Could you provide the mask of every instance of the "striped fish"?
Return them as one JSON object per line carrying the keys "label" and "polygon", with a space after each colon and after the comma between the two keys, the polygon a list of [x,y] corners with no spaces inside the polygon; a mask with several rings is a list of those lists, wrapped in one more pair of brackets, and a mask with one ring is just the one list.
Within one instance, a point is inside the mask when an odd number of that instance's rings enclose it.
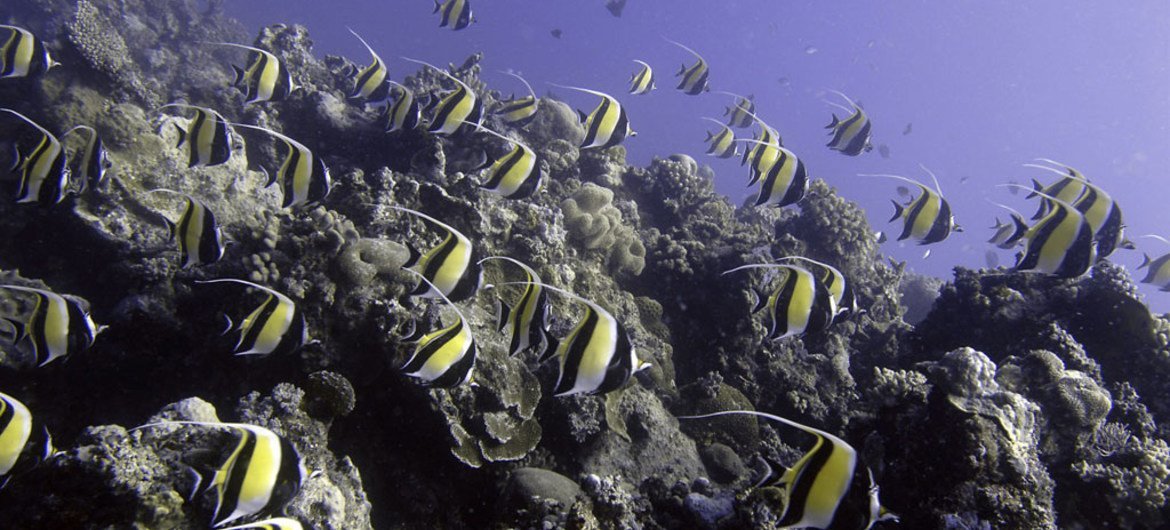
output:
{"label": "striped fish", "polygon": [[[1166,292],[1170,292],[1170,252],[1155,259],[1151,259],[1148,254],[1143,254],[1143,262],[1137,267],[1138,269],[1147,268],[1146,276],[1141,281],[1141,283],[1151,284],[1159,288],[1160,291]],[[1170,244],[1170,241],[1160,236],[1149,234],[1141,237],[1154,238],[1166,243]]]}
{"label": "striped fish", "polygon": [[413,130],[418,126],[421,116],[420,104],[411,89],[390,79],[389,83],[396,94],[394,103],[386,107],[386,132],[405,131]]}
{"label": "striped fish", "polygon": [[8,38],[0,48],[0,79],[25,77],[47,72],[60,64],[53,59],[41,40],[37,38],[29,31],[20,27],[0,24],[0,29],[5,29],[11,32]]}
{"label": "striped fish", "polygon": [[226,119],[216,111],[208,108],[176,103],[170,103],[161,108],[171,108],[190,109],[196,112],[195,117],[191,119],[186,129],[179,125],[175,124],[180,136],[176,147],[181,147],[186,141],[189,145],[189,167],[215,166],[225,163],[229,160],[232,154],[232,132]]}
{"label": "striped fish", "polygon": [[[220,423],[189,421],[165,421],[136,427],[132,430],[169,426],[192,426],[230,430],[238,436],[226,460],[216,469],[196,472],[197,480],[192,498],[207,491],[214,491],[216,501],[211,523],[213,528],[261,514],[278,513],[296,496],[308,474],[299,453],[293,444],[285,438],[264,427],[243,423]],[[248,524],[237,528],[252,528]],[[300,528],[296,526],[275,528]]]}
{"label": "striped fish", "polygon": [[424,285],[438,294],[440,298],[455,310],[458,316],[457,321],[449,326],[426,334],[416,333],[404,338],[404,341],[416,343],[415,351],[402,368],[405,375],[421,380],[427,386],[446,388],[458,386],[470,382],[478,354],[478,347],[468,321],[461,311],[424,276],[415,271],[406,269],[410,272],[420,277],[420,285]]}
{"label": "striped fish", "polygon": [[504,260],[521,268],[525,275],[523,292],[514,307],[501,300],[499,302],[498,325],[499,330],[507,329],[510,336],[509,356],[513,356],[534,347],[541,351],[541,357],[549,356],[548,346],[552,344],[548,331],[548,297],[542,285],[541,279],[533,269],[519,261],[505,256],[492,256],[480,260],[480,264],[489,260]]}
{"label": "striped fish", "polygon": [[539,100],[531,86],[523,77],[511,72],[502,72],[520,80],[529,91],[529,95],[518,99],[514,95],[508,100],[500,102],[500,106],[493,113],[506,123],[513,126],[522,127],[534,119],[539,109]]}
{"label": "striped fish", "polygon": [[712,118],[703,117],[702,119],[715,123],[721,128],[720,132],[716,133],[707,132],[707,137],[705,141],[709,144],[707,154],[720,158],[731,158],[738,154],[734,133],[731,128],[725,125],[721,122]]}
{"label": "striped fish", "polygon": [[456,83],[457,88],[437,101],[434,111],[430,118],[430,125],[428,132],[441,135],[450,135],[455,133],[467,122],[479,124],[482,119],[482,101],[468,85],[444,70],[423,61],[403,57],[402,59],[429,67]]}
{"label": "striped fish", "polygon": [[67,157],[60,140],[46,129],[22,114],[8,108],[0,108],[0,112],[5,112],[16,116],[38,130],[41,136],[36,147],[26,156],[21,155],[19,150],[15,150],[13,170],[19,169],[21,173],[16,199],[16,203],[26,203],[37,202],[45,206],[49,206],[60,203],[69,191],[70,172],[67,161]]}
{"label": "striped fish", "polygon": [[587,116],[578,109],[580,120],[587,131],[580,149],[608,148],[621,144],[626,137],[637,135],[631,129],[629,120],[625,110],[615,98],[604,93],[583,88],[553,84],[556,87],[583,92],[602,98],[598,106]]}
{"label": "striped fish", "polygon": [[891,220],[903,219],[903,229],[897,240],[901,241],[911,237],[921,245],[943,241],[954,231],[961,231],[961,227],[955,223],[950,205],[943,196],[937,180],[931,172],[927,171],[935,181],[935,191],[915,180],[896,175],[874,175],[866,174],[861,176],[873,176],[897,179],[917,186],[921,193],[904,206],[894,201],[895,213]]}
{"label": "striped fish", "polygon": [[783,488],[786,492],[784,511],[776,525],[781,528],[817,528],[831,530],[868,530],[880,521],[898,521],[898,517],[883,506],[879,499],[879,488],[873,478],[872,472],[855,449],[843,440],[829,433],[772,414],[742,410],[729,410],[696,416],[679,416],[678,419],[700,419],[731,415],[751,415],[779,422],[814,436],[817,442],[794,465],[772,480],[767,477],[759,484],[769,487]]}
{"label": "striped fish", "polygon": [[[253,355],[288,354],[300,349],[308,340],[308,331],[302,310],[288,297],[272,289],[248,281],[229,278],[202,280],[195,283],[235,283],[261,290],[269,296],[243,320],[236,329],[241,333],[233,354],[238,356]],[[231,318],[227,317],[228,329],[232,327]]]}
{"label": "striped fish", "polygon": [[1078,277],[1086,273],[1096,259],[1095,235],[1090,224],[1083,214],[1072,205],[1042,192],[1036,192],[1040,196],[1049,199],[1053,204],[1049,213],[1031,227],[1025,237],[1026,243],[1024,252],[1016,264],[1015,271],[1033,271],[1046,273],[1061,279]]}
{"label": "striped fish", "polygon": [[703,57],[692,49],[678,42],[668,39],[664,39],[669,42],[685,50],[695,56],[697,60],[695,64],[689,67],[684,64],[680,66],[679,70],[675,75],[682,78],[676,88],[686,94],[691,95],[697,95],[710,89],[708,85],[709,69],[708,64]]}
{"label": "striped fish", "polygon": [[783,140],[777,130],[769,125],[753,113],[745,111],[748,117],[756,122],[760,126],[760,131],[752,137],[753,143],[743,139],[743,142],[753,144],[746,149],[741,160],[741,165],[749,165],[750,177],[747,185],[750,186],[759,180],[780,155],[779,147],[783,147]]}
{"label": "striped fish", "polygon": [[89,133],[89,137],[81,151],[80,158],[75,151],[75,158],[79,158],[78,166],[75,175],[81,182],[81,190],[96,189],[104,182],[107,170],[113,165],[108,158],[108,154],[101,139],[96,130],[91,127],[83,125],[78,125],[62,134],[62,138],[76,131],[84,131]]}
{"label": "striped fish", "polygon": [[347,28],[363,44],[370,54],[372,59],[371,64],[359,70],[355,69],[352,76],[354,80],[354,86],[348,97],[352,99],[359,99],[365,102],[372,102],[381,101],[387,98],[389,94],[388,73],[388,68],[385,63],[361,35],[351,29]]}
{"label": "striped fish", "polygon": [[166,219],[171,239],[178,240],[182,268],[217,262],[223,256],[225,248],[221,230],[212,211],[201,202],[189,195],[168,189],[161,188],[148,191],[148,193],[167,193],[185,199],[186,206],[177,223]]}
{"label": "striped fish", "polygon": [[480,280],[479,266],[473,263],[473,246],[468,238],[450,226],[424,213],[398,206],[390,206],[395,209],[421,218],[438,225],[446,233],[442,242],[429,250],[423,255],[410,243],[406,243],[411,255],[402,268],[412,269],[422,275],[426,282],[420,282],[409,295],[427,298],[444,297],[454,301],[461,301],[473,295],[478,288]]}
{"label": "striped fish", "polygon": [[[782,207],[796,203],[803,199],[809,187],[809,178],[803,162],[796,155],[786,148],[756,140],[738,140],[762,146],[766,151],[759,153],[762,164],[760,170],[752,179],[761,181],[761,188],[754,206],[771,205]],[[770,161],[766,161],[770,152],[777,153]]]}
{"label": "striped fish", "polygon": [[820,272],[819,280],[828,290],[833,300],[836,311],[833,317],[834,322],[862,313],[857,301],[856,294],[851,284],[840,270],[826,263],[802,256],[788,256],[779,259],[782,261],[798,261],[811,265],[813,269]]}
{"label": "striped fish", "polygon": [[298,521],[294,519],[283,517],[277,517],[254,522],[241,525],[223,528],[220,530],[303,530],[302,524]]}
{"label": "striped fish", "polygon": [[[1089,179],[1074,169],[1069,168],[1067,174],[1060,173],[1062,178],[1050,185],[1045,186],[1033,178],[1033,188],[1026,197],[1030,199],[1042,194],[1055,197],[1060,200],[1072,204],[1084,194]],[[1042,198],[1036,213],[1032,216],[1031,220],[1038,220],[1051,212],[1051,204],[1049,200]],[[1053,171],[1051,167],[1033,164],[1025,164],[1025,167],[1033,167],[1043,169],[1047,171]]]}
{"label": "striped fish", "polygon": [[993,201],[989,201],[993,204],[1009,211],[1010,223],[1001,223],[997,217],[996,221],[996,225],[990,228],[996,231],[987,242],[997,246],[998,248],[1007,250],[1016,247],[1022,243],[1029,228],[1026,223],[1022,214],[1010,207]]}
{"label": "striped fish", "polygon": [[542,179],[542,173],[536,153],[526,145],[480,125],[479,130],[491,134],[510,143],[514,146],[511,152],[494,162],[487,171],[485,182],[479,186],[486,191],[499,194],[509,199],[522,199],[530,196],[539,189]]}
{"label": "striped fish", "polygon": [[1132,243],[1123,238],[1124,225],[1120,208],[1110,195],[1102,188],[1088,181],[1078,170],[1048,159],[1040,159],[1041,161],[1059,166],[1061,169],[1031,164],[1027,166],[1045,169],[1078,181],[1083,189],[1078,198],[1070,202],[1084,215],[1094,230],[1098,257],[1105,258],[1112,254],[1117,248],[1134,248]]}
{"label": "striped fish", "polygon": [[829,290],[813,273],[804,268],[788,264],[775,263],[745,265],[725,271],[724,275],[743,270],[759,268],[784,270],[784,278],[779,285],[766,299],[756,290],[757,302],[752,312],[766,308],[772,320],[771,327],[767,336],[768,340],[778,340],[794,336],[824,331],[831,325],[837,308]]}
{"label": "striped fish", "polygon": [[281,61],[272,53],[256,47],[226,42],[217,42],[209,44],[247,50],[251,53],[245,70],[235,64],[231,65],[235,76],[232,86],[243,89],[245,93],[245,104],[252,104],[260,102],[285,100],[290,93],[298,88],[293,81],[290,73],[285,63]]}
{"label": "striped fish", "polygon": [[725,107],[724,116],[728,116],[728,121],[727,125],[731,127],[742,128],[750,127],[755,120],[756,107],[752,96],[741,96],[737,94],[725,91],[718,91],[718,93],[730,96],[736,99],[733,106]]}
{"label": "striped fish", "polygon": [[0,289],[29,293],[35,295],[36,303],[30,317],[23,322],[10,318],[4,318],[15,330],[14,343],[18,344],[25,339],[30,344],[35,364],[41,367],[59,358],[63,358],[87,349],[93,345],[97,336],[106,327],[96,325],[88,312],[88,303],[78,297],[57,294],[47,290],[13,285],[0,285]]}
{"label": "striped fish", "polygon": [[638,63],[641,67],[638,71],[631,75],[629,93],[633,95],[640,95],[647,94],[656,88],[654,81],[654,75],[651,67],[648,63],[634,58],[634,62]]}
{"label": "striped fish", "polygon": [[863,152],[867,152],[873,148],[870,142],[872,125],[868,117],[862,109],[842,92],[830,91],[839,95],[849,103],[850,107],[846,107],[832,102],[828,103],[848,113],[844,120],[839,119],[835,113],[832,116],[832,122],[824,128],[830,129],[831,139],[827,146],[831,149],[849,156],[856,156]]}
{"label": "striped fish", "polygon": [[4,488],[13,477],[30,469],[50,457],[55,453],[48,430],[37,421],[25,405],[10,395],[0,393],[0,491]]}
{"label": "striped fish", "polygon": [[266,169],[262,169],[268,177],[266,187],[280,181],[283,197],[282,208],[290,208],[316,204],[324,200],[330,192],[332,185],[329,169],[321,158],[303,144],[283,134],[264,127],[235,123],[234,126],[263,132],[284,142],[287,151],[281,166],[276,173],[270,175]]}
{"label": "striped fish", "polygon": [[438,0],[434,0],[435,8],[433,13],[441,13],[441,15],[439,27],[449,27],[453,30],[457,31],[466,28],[473,22],[475,22],[469,0],[445,0],[442,4]]}

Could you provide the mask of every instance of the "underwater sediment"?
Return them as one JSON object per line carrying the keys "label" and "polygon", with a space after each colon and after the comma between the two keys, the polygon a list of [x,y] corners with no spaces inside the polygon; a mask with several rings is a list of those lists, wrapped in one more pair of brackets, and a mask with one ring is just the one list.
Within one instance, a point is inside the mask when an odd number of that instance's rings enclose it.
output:
{"label": "underwater sediment", "polygon": [[[623,147],[579,149],[586,133],[569,105],[544,97],[531,123],[515,128],[490,115],[484,124],[532,147],[544,185],[530,197],[515,200],[481,190],[476,166],[509,151],[504,142],[470,134],[437,135],[418,129],[385,133],[380,109],[347,98],[365,58],[314,57],[306,28],[274,24],[252,37],[210,3],[94,0],[13,0],[0,7],[0,18],[34,31],[62,64],[39,77],[0,80],[0,102],[56,132],[88,124],[104,139],[112,166],[106,183],[47,207],[0,200],[0,282],[77,295],[102,328],[91,347],[38,367],[12,341],[0,340],[0,393],[18,397],[51,432],[57,453],[13,478],[0,492],[0,510],[7,528],[208,528],[216,505],[208,495],[189,500],[192,468],[233,447],[233,437],[214,429],[134,429],[158,421],[231,422],[261,426],[293,444],[308,474],[280,513],[313,528],[776,528],[784,509],[783,488],[759,487],[762,460],[792,464],[812,439],[750,416],[681,421],[675,417],[742,408],[777,414],[841,437],[865,457],[886,505],[906,528],[1161,528],[1169,518],[1170,318],[1149,313],[1125,270],[1102,261],[1079,280],[961,268],[940,288],[927,287],[881,255],[862,210],[816,179],[797,208],[736,206],[714,191],[714,173],[685,154],[665,156],[642,168],[627,164]],[[441,244],[443,231],[393,208],[424,211],[468,237],[476,260],[503,255],[529,265],[546,282],[599,303],[624,326],[640,360],[650,363],[621,389],[601,395],[553,396],[559,371],[530,350],[511,357],[507,335],[497,330],[497,298],[515,299],[519,270],[499,262],[483,262],[484,288],[457,304],[479,345],[471,384],[428,388],[399,370],[416,349],[405,328],[451,326],[456,312],[409,295],[419,280],[405,270],[413,251]],[[863,310],[821,332],[771,342],[765,322],[751,313],[756,272],[722,275],[731,268],[793,254],[831,263],[847,277]],[[176,147],[188,113],[163,113],[158,108],[172,101],[214,109],[228,121],[272,128],[311,148],[328,165],[333,190],[316,204],[284,208],[285,195],[258,168],[279,168],[286,151],[265,134],[237,131],[224,164],[189,168],[188,147]],[[242,321],[261,299],[239,285],[198,283],[219,278],[243,279],[284,293],[301,312],[309,340],[300,347],[258,356],[232,356]],[[247,105],[227,66],[244,54],[195,41],[235,42],[264,48],[283,61],[300,87],[279,101]],[[214,212],[227,242],[221,260],[184,267],[168,228],[184,207],[157,188],[186,193]],[[478,78],[482,56],[472,56],[448,68],[489,107],[503,98]],[[417,95],[455,88],[445,76],[422,66],[402,83]],[[554,297],[549,332],[565,337],[585,310]],[[33,303],[21,292],[0,291],[0,314],[26,315]],[[0,132],[13,142],[28,138],[25,126],[6,118]],[[238,323],[225,335],[222,314]]]}

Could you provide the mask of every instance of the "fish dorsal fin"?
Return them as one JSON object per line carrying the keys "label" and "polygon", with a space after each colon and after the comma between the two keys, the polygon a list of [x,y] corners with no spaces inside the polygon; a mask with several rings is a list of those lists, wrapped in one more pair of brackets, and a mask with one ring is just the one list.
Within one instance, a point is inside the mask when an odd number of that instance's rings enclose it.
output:
{"label": "fish dorsal fin", "polygon": [[940,197],[944,196],[943,195],[939,182],[935,174],[929,169],[924,165],[920,163],[919,167],[924,171],[931,177],[937,191]]}
{"label": "fish dorsal fin", "polygon": [[419,60],[406,57],[400,57],[404,60],[429,67],[455,82],[469,93],[474,95],[474,93],[469,86],[448,72],[424,61]]}
{"label": "fish dorsal fin", "polygon": [[216,283],[236,283],[255,288],[275,297],[284,303],[289,304],[295,303],[289,297],[271,288],[248,281],[239,279],[229,278],[217,278],[219,279],[201,280],[196,280],[195,283],[203,284]]}
{"label": "fish dorsal fin", "polygon": [[302,153],[311,153],[312,151],[303,144],[286,135],[267,128],[253,125],[232,122],[230,125],[234,127],[240,127],[264,132],[272,136],[285,142],[286,144]]}
{"label": "fish dorsal fin", "polygon": [[532,87],[527,80],[518,74],[508,71],[501,71],[501,73],[512,76],[516,78],[522,82],[528,90],[530,95],[534,100],[538,99],[536,94]]}
{"label": "fish dorsal fin", "polygon": [[670,39],[663,36],[663,39],[670,43],[675,45],[687,51],[696,57],[699,62],[706,63],[705,59],[696,51],[681,43]]}
{"label": "fish dorsal fin", "polygon": [[359,39],[359,40],[367,50],[375,62],[385,65],[385,62],[381,58],[367,42],[361,35],[351,28],[347,27],[346,29],[352,34]]}
{"label": "fish dorsal fin", "polygon": [[14,115],[37,129],[55,144],[59,144],[59,139],[43,127],[26,116],[14,110],[6,108],[0,108],[0,112],[6,112]]}
{"label": "fish dorsal fin", "polygon": [[437,219],[419,211],[399,206],[391,205],[390,207],[394,209],[408,213],[429,221],[439,226],[461,240],[469,242],[470,240],[463,234],[449,225]]}

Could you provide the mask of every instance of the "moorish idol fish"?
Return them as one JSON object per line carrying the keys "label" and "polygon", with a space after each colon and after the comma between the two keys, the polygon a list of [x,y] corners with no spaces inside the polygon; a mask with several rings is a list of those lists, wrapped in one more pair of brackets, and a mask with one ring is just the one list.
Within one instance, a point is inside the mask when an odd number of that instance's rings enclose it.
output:
{"label": "moorish idol fish", "polygon": [[821,272],[820,281],[828,290],[834,302],[836,312],[833,318],[834,322],[862,312],[858,304],[853,286],[840,270],[824,262],[801,256],[788,256],[779,259],[782,261],[800,261],[808,264]]}
{"label": "moorish idol fish", "polygon": [[294,519],[283,517],[278,517],[258,521],[241,525],[223,528],[220,530],[303,530],[302,524],[298,521]]}
{"label": "moorish idol fish", "polygon": [[85,131],[89,133],[89,137],[82,150],[76,175],[81,181],[81,187],[82,191],[89,188],[97,189],[103,182],[107,171],[112,165],[108,158],[108,154],[101,139],[96,130],[91,127],[83,125],[77,125],[63,134],[62,138],[75,131]]}
{"label": "moorish idol fish", "polygon": [[478,130],[491,134],[510,143],[514,146],[511,152],[494,162],[487,171],[486,180],[480,187],[487,191],[499,194],[509,199],[519,199],[529,197],[540,187],[542,175],[536,153],[526,145],[480,125]]}
{"label": "moorish idol fish", "polygon": [[864,110],[844,94],[834,90],[830,91],[839,95],[849,103],[850,107],[845,107],[836,103],[827,101],[825,102],[843,110],[848,114],[844,120],[839,119],[834,112],[831,123],[824,128],[829,129],[832,138],[827,145],[830,149],[835,150],[849,156],[856,156],[863,152],[872,149],[870,138],[872,125]]}
{"label": "moorish idol fish", "polygon": [[418,331],[405,338],[405,342],[413,342],[417,344],[414,352],[401,369],[407,376],[419,379],[427,386],[446,388],[458,386],[471,380],[478,353],[478,347],[467,319],[459,309],[425,277],[413,270],[406,270],[420,277],[420,285],[426,285],[451,307],[455,310],[458,317],[457,321],[450,326],[424,334]]}
{"label": "moorish idol fish", "polygon": [[440,23],[439,27],[449,27],[453,30],[460,30],[466,28],[473,22],[475,22],[469,0],[446,0],[440,4],[439,0],[434,0],[435,8],[433,13],[441,13]]}
{"label": "moorish idol fish", "polygon": [[[1148,268],[1146,276],[1141,281],[1141,283],[1151,284],[1159,288],[1160,291],[1166,292],[1170,292],[1170,252],[1155,259],[1151,259],[1148,254],[1143,254],[1143,261],[1137,268],[1139,269]],[[1140,237],[1154,238],[1166,243],[1170,244],[1170,241],[1160,236],[1149,234]]]}
{"label": "moorish idol fish", "polygon": [[656,88],[654,81],[654,75],[651,67],[648,63],[634,58],[634,62],[638,63],[641,67],[638,71],[631,75],[629,93],[633,95],[640,95],[647,94]]}
{"label": "moorish idol fish", "polygon": [[600,97],[602,101],[587,117],[582,111],[578,110],[580,121],[587,130],[580,149],[607,148],[621,144],[627,136],[637,135],[631,128],[628,117],[625,110],[615,98],[604,93],[584,88],[552,84],[556,87],[578,91]]}
{"label": "moorish idol fish", "polygon": [[388,79],[388,83],[396,94],[394,102],[386,107],[386,126],[384,130],[388,133],[403,130],[413,130],[418,126],[421,116],[420,105],[412,90],[406,86]]}
{"label": "moorish idol fish", "polygon": [[8,108],[0,108],[0,112],[6,112],[16,116],[34,127],[42,134],[37,145],[27,157],[14,148],[14,162],[11,170],[20,169],[21,175],[17,192],[16,203],[38,202],[45,206],[50,206],[61,202],[69,190],[69,181],[71,173],[68,167],[66,154],[59,139],[46,129],[22,114]]}
{"label": "moorish idol fish", "polygon": [[1094,230],[1097,247],[1098,258],[1108,257],[1118,248],[1134,249],[1133,243],[1123,239],[1124,225],[1120,208],[1110,195],[1102,188],[1088,181],[1078,170],[1048,159],[1039,160],[1062,167],[1064,172],[1052,167],[1029,164],[1030,167],[1036,167],[1048,170],[1068,178],[1079,180],[1083,189],[1079,197],[1070,202],[1084,215]]}
{"label": "moorish idol fish", "polygon": [[[454,134],[465,122],[478,123],[482,120],[482,102],[473,90],[465,83],[444,70],[423,61],[403,57],[402,59],[429,67],[456,83],[457,88],[440,99],[435,105],[434,111],[430,118],[430,125],[428,132],[435,134],[446,135]],[[447,0],[452,2],[457,0]]]}
{"label": "moorish idol fish", "polygon": [[354,87],[348,97],[352,99],[359,99],[365,102],[381,101],[387,98],[389,94],[388,73],[388,68],[385,63],[367,42],[354,30],[347,28],[365,46],[372,58],[371,64],[359,70],[355,69],[352,75],[354,82]]}
{"label": "moorish idol fish", "polygon": [[[1088,178],[1074,169],[1067,168],[1068,174],[1056,171],[1062,178],[1050,185],[1045,186],[1035,179],[1032,180],[1033,186],[1026,198],[1033,198],[1038,196],[1037,192],[1052,196],[1071,204],[1083,195],[1085,191],[1085,184],[1089,182]],[[1050,212],[1051,206],[1048,200],[1042,199],[1036,213],[1032,216],[1031,220],[1038,220]],[[1051,167],[1035,164],[1024,164],[1025,167],[1031,167],[1053,172]],[[1040,161],[1047,161],[1058,166],[1063,165],[1046,159],[1040,159]],[[1009,188],[1014,192],[1018,189],[1026,189],[1013,186]]]}
{"label": "moorish idol fish", "polygon": [[37,366],[41,367],[56,359],[75,354],[92,346],[97,336],[106,327],[96,325],[88,312],[88,303],[77,297],[69,295],[62,295],[42,289],[12,285],[0,285],[0,289],[30,293],[36,296],[36,303],[32,312],[27,321],[22,322],[11,318],[3,317],[15,330],[14,343],[19,344],[22,340],[27,339]]}
{"label": "moorish idol fish", "polygon": [[244,89],[246,99],[245,104],[270,101],[279,101],[284,99],[297,88],[285,63],[281,61],[272,53],[256,47],[226,42],[216,42],[209,44],[236,48],[249,51],[251,56],[245,70],[234,64],[230,65],[236,75],[232,85]]}
{"label": "moorish idol fish", "polygon": [[878,521],[897,521],[898,517],[880,504],[879,489],[873,478],[872,472],[855,449],[843,440],[829,433],[772,414],[742,410],[730,410],[694,416],[679,416],[680,419],[699,419],[730,415],[752,415],[776,421],[813,435],[817,442],[791,467],[770,482],[768,476],[760,483],[766,487],[785,488],[787,501],[777,525],[782,528],[815,528],[831,530],[844,529],[869,530]]}
{"label": "moorish idol fish", "polygon": [[950,205],[943,196],[937,180],[932,172],[926,170],[934,181],[935,186],[934,190],[915,180],[903,176],[882,174],[878,175],[863,174],[862,176],[873,176],[897,179],[918,187],[921,193],[904,206],[894,201],[895,213],[891,220],[903,219],[903,229],[897,241],[912,238],[922,245],[944,241],[952,231],[962,231],[960,226],[955,223]]}
{"label": "moorish idol fish", "polygon": [[428,281],[420,283],[409,295],[430,298],[442,296],[454,301],[462,301],[475,293],[479,286],[480,276],[479,266],[472,262],[473,248],[471,241],[461,233],[450,226],[424,213],[399,206],[390,207],[429,221],[437,225],[446,232],[443,241],[422,255],[411,243],[407,243],[410,256],[402,268],[413,269]]}
{"label": "moorish idol fish", "polygon": [[171,240],[178,240],[182,268],[217,262],[224,254],[225,246],[220,228],[213,212],[200,201],[187,194],[163,188],[148,191],[147,193],[165,193],[174,195],[186,200],[186,206],[177,223],[165,218]]}
{"label": "moorish idol fish", "polygon": [[748,117],[756,122],[761,129],[751,140],[759,141],[746,148],[740,165],[749,165],[750,176],[748,186],[754,184],[774,162],[778,158],[780,153],[779,148],[783,146],[783,141],[778,131],[769,125],[752,112],[744,111]]}
{"label": "moorish idol fish", "polygon": [[533,269],[519,261],[505,256],[490,256],[479,261],[480,265],[489,260],[505,260],[521,268],[525,275],[524,290],[514,307],[499,299],[498,327],[500,331],[507,329],[510,335],[509,357],[534,347],[542,352],[541,357],[547,357],[546,349],[551,343],[547,323],[549,307],[546,293],[540,278]]}
{"label": "moorish idol fish", "polygon": [[709,145],[707,154],[721,158],[731,158],[738,154],[734,133],[731,128],[725,125],[721,122],[712,118],[701,118],[714,123],[720,126],[721,132],[714,134],[708,131],[706,141]]}
{"label": "moorish idol fish", "polygon": [[539,109],[539,100],[531,86],[523,77],[511,72],[502,72],[520,80],[529,91],[529,95],[518,99],[514,95],[508,100],[500,102],[500,107],[494,111],[495,115],[501,118],[505,123],[519,127],[526,125],[534,118]]}
{"label": "moorish idol fish", "polygon": [[679,70],[675,76],[681,76],[681,80],[676,88],[686,94],[691,95],[697,95],[703,92],[710,90],[708,86],[709,68],[707,63],[703,57],[692,49],[678,42],[668,39],[664,39],[669,42],[685,50],[695,56],[697,60],[695,64],[688,68],[685,64],[681,65]]}
{"label": "moorish idol fish", "polygon": [[[290,441],[268,429],[257,425],[241,423],[221,423],[190,421],[164,421],[133,428],[137,430],[165,426],[193,426],[231,429],[238,436],[226,460],[215,470],[196,471],[192,499],[203,492],[215,490],[216,503],[212,517],[212,528],[264,513],[270,514],[280,511],[299,491],[308,473],[298,451]],[[248,524],[236,528],[252,528]]]}
{"label": "moorish idol fish", "polygon": [[24,472],[50,457],[55,453],[48,430],[35,420],[29,409],[21,402],[9,395],[0,392],[0,489],[4,488],[13,477]]}
{"label": "moorish idol fish", "polygon": [[232,125],[266,133],[284,142],[287,152],[281,166],[276,173],[270,175],[266,169],[262,169],[268,177],[265,188],[280,180],[283,197],[282,208],[290,208],[318,203],[326,198],[331,190],[331,179],[329,169],[321,158],[301,143],[283,134],[264,127],[236,123]]}
{"label": "moorish idol fish", "polygon": [[753,143],[770,150],[774,150],[776,157],[762,167],[760,172],[753,180],[761,181],[761,187],[754,206],[771,204],[781,207],[797,203],[805,196],[809,187],[809,178],[803,162],[794,153],[783,147],[762,142],[758,140],[743,139],[735,141]]}
{"label": "moorish idol fish", "polygon": [[725,107],[724,116],[728,117],[728,126],[739,128],[746,128],[750,126],[755,119],[755,114],[756,108],[753,96],[741,96],[737,94],[725,91],[718,91],[718,93],[730,96],[736,99],[734,106]]}
{"label": "moorish idol fish", "polygon": [[[201,280],[195,283],[237,283],[263,291],[268,295],[265,301],[249,314],[236,329],[241,333],[233,354],[238,356],[247,355],[263,355],[292,353],[304,345],[309,339],[303,313],[299,307],[288,297],[270,288],[243,280],[228,278]],[[226,316],[229,331],[232,326],[231,318]]]}
{"label": "moorish idol fish", "polygon": [[0,79],[23,77],[47,72],[60,64],[53,59],[41,40],[37,38],[29,31],[20,27],[0,24],[0,29],[7,29],[12,33],[0,48]]}
{"label": "moorish idol fish", "polygon": [[178,103],[170,103],[161,108],[170,108],[191,109],[196,112],[195,117],[191,119],[186,129],[176,123],[175,126],[179,133],[179,139],[176,147],[180,147],[187,141],[189,145],[189,167],[212,166],[219,165],[227,162],[232,154],[232,133],[227,120],[213,109]]}
{"label": "moorish idol fish", "polygon": [[1033,271],[1045,273],[1064,279],[1078,277],[1087,272],[1096,259],[1095,234],[1085,216],[1071,204],[1041,192],[1034,192],[1040,196],[1049,199],[1053,204],[1049,213],[1033,225],[1025,236],[1026,243],[1024,252],[1015,265],[1015,271]]}
{"label": "moorish idol fish", "polygon": [[1003,223],[996,219],[996,225],[990,228],[996,231],[987,242],[995,245],[1001,249],[1011,249],[1022,243],[1025,236],[1029,228],[1024,220],[1023,215],[1011,207],[992,201],[988,201],[993,204],[1009,211],[1010,223]]}
{"label": "moorish idol fish", "polygon": [[[650,364],[639,359],[626,329],[606,310],[594,302],[559,288],[541,283],[539,287],[561,294],[586,306],[586,313],[562,343],[554,349],[550,346],[541,358],[542,362],[554,356],[559,357],[560,367],[558,378],[553,392],[555,396],[566,396],[578,394],[594,395],[607,393],[623,387],[636,372],[649,368]],[[526,282],[512,282],[499,285],[522,284]],[[556,344],[556,339],[549,335],[550,343]]]}
{"label": "moorish idol fish", "polygon": [[755,290],[757,302],[752,312],[767,308],[772,320],[770,331],[766,337],[770,340],[780,340],[788,337],[823,331],[830,326],[837,311],[835,301],[827,287],[811,271],[795,265],[775,263],[776,264],[756,264],[744,265],[724,272],[724,274],[755,268],[783,269],[785,273],[784,279],[773,293],[765,299],[759,290]]}

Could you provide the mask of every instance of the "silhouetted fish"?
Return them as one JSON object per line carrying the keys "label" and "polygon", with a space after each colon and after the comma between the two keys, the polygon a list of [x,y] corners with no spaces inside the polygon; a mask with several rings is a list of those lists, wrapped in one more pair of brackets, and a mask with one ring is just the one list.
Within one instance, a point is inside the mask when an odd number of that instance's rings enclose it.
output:
{"label": "silhouetted fish", "polygon": [[626,4],[627,0],[608,0],[606,4],[606,9],[614,16],[620,18]]}

